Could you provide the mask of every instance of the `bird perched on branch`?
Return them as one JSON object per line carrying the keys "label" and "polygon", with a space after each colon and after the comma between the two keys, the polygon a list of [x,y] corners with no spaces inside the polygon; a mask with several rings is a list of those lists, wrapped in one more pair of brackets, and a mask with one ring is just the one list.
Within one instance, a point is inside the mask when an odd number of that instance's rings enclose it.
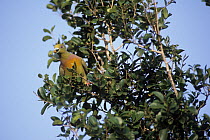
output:
{"label": "bird perched on branch", "polygon": [[70,53],[66,50],[66,47],[62,44],[58,44],[54,46],[54,53],[57,53],[59,55],[60,59],[60,61],[59,74],[63,76],[65,75],[69,76],[73,76],[73,71],[72,73],[69,69],[75,68],[76,76],[80,76],[82,77],[82,81],[84,84],[88,84],[87,77],[87,66],[84,60],[80,57],[74,54]]}

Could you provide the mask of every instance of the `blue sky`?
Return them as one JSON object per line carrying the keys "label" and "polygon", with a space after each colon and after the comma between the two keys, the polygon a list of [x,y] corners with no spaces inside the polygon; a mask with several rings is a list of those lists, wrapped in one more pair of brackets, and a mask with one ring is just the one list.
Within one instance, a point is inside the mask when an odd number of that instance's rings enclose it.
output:
{"label": "blue sky", "polygon": [[[1,1],[0,10],[1,17],[0,28],[1,33],[0,37],[1,59],[0,79],[1,97],[0,105],[1,109],[0,122],[0,138],[3,140],[10,140],[14,139],[19,140],[50,140],[59,139],[55,137],[60,132],[59,128],[53,127],[51,124],[50,116],[57,115],[53,108],[48,110],[44,115],[40,115],[40,111],[43,105],[33,93],[35,91],[42,85],[42,81],[37,76],[38,73],[48,73],[51,75],[56,72],[58,72],[58,64],[53,64],[48,70],[46,66],[48,58],[47,56],[48,50],[53,49],[52,45],[56,42],[49,42],[45,43],[40,39],[45,35],[42,30],[44,28],[49,28],[56,24],[55,35],[67,34],[70,29],[60,17],[58,13],[54,13],[45,8],[49,0],[15,0],[5,1]],[[186,54],[190,56],[186,63],[191,64],[200,64],[204,67],[206,65],[210,66],[209,57],[210,48],[209,37],[210,28],[208,28],[210,21],[210,7],[206,7],[204,3],[199,0],[177,0],[177,4],[170,5],[170,11],[174,15],[169,19],[171,22],[170,28],[163,33],[169,35],[173,43],[180,45],[180,48],[186,49]],[[201,111],[210,115],[209,106],[210,108],[210,101],[208,101],[207,105],[208,106]]]}

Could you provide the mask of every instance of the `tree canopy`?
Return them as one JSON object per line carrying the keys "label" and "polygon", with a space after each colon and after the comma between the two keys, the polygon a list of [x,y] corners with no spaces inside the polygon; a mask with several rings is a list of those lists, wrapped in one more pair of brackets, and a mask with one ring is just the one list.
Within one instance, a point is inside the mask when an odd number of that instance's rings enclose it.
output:
{"label": "tree canopy", "polygon": [[[51,117],[54,126],[59,126],[61,130],[59,137],[63,137],[75,139],[82,139],[87,136],[91,139],[159,139],[163,140],[168,139],[199,139],[206,140],[210,135],[209,128],[210,117],[206,114],[199,114],[200,110],[205,106],[210,93],[209,83],[210,79],[210,68],[203,68],[198,64],[187,67],[185,61],[189,57],[183,54],[184,50],[178,48],[178,44],[171,44],[169,36],[163,36],[161,31],[167,29],[170,23],[167,19],[172,15],[167,8],[176,1],[172,0],[165,0],[161,1],[149,0],[50,0],[47,8],[60,13],[62,18],[71,27],[70,30],[73,36],[69,40],[69,35],[63,35],[59,38],[57,43],[63,43],[68,47],[67,50],[83,58],[87,63],[89,72],[87,77],[91,84],[87,86],[82,82],[81,77],[68,77],[55,74],[51,77],[47,74],[38,76],[43,79],[44,85],[37,90],[37,95],[44,104],[40,114],[44,114],[48,107],[54,107],[61,115]],[[59,56],[50,51],[49,52],[48,68],[52,62],[59,62]],[[44,32],[49,34],[43,37],[43,42],[53,38],[52,33],[55,27],[54,25],[51,29],[44,29]],[[74,72],[74,68],[69,70]]]}

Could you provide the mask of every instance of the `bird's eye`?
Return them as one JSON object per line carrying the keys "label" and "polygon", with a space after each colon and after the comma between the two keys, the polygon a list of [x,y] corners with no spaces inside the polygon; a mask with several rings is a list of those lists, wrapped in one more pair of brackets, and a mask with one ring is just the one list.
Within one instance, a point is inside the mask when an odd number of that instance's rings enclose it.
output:
{"label": "bird's eye", "polygon": [[59,47],[62,48],[63,48],[63,46]]}

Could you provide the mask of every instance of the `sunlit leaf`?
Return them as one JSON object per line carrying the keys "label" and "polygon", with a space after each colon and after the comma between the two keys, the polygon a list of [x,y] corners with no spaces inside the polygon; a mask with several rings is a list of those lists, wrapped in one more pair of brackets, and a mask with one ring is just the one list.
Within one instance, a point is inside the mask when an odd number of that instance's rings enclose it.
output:
{"label": "sunlit leaf", "polygon": [[52,58],[50,58],[47,63],[47,68],[49,68],[50,64],[55,60]]}
{"label": "sunlit leaf", "polygon": [[54,52],[55,51],[51,50],[48,52],[48,57],[52,57]]}
{"label": "sunlit leaf", "polygon": [[55,24],[52,28],[51,26],[51,32],[53,32],[55,28]]}
{"label": "sunlit leaf", "polygon": [[46,97],[46,92],[44,88],[45,87],[40,87],[37,92],[38,96],[43,99],[47,98]]}
{"label": "sunlit leaf", "polygon": [[81,116],[79,112],[75,112],[73,115],[73,116],[71,120],[72,123],[75,123]]}
{"label": "sunlit leaf", "polygon": [[46,8],[47,7],[49,9],[53,9],[54,7],[55,6],[51,4],[47,4]]}
{"label": "sunlit leaf", "polygon": [[60,120],[55,120],[52,125],[55,126],[59,126],[63,125],[63,122]]}
{"label": "sunlit leaf", "polygon": [[45,36],[42,38],[42,42],[43,40],[44,42],[50,39],[52,39],[52,37],[50,36]]}
{"label": "sunlit leaf", "polygon": [[52,77],[52,78],[55,83],[56,79],[56,73],[54,73]]}
{"label": "sunlit leaf", "polygon": [[51,118],[53,121],[57,120],[61,120],[59,118],[55,116],[51,116]]}
{"label": "sunlit leaf", "polygon": [[51,34],[51,32],[47,29],[43,29],[44,32]]}
{"label": "sunlit leaf", "polygon": [[167,19],[169,15],[168,12],[167,8],[165,8],[162,10],[162,14],[165,20],[166,19]]}
{"label": "sunlit leaf", "polygon": [[41,115],[43,115],[46,109],[50,104],[51,103],[45,103],[45,104],[42,109],[41,111]]}

